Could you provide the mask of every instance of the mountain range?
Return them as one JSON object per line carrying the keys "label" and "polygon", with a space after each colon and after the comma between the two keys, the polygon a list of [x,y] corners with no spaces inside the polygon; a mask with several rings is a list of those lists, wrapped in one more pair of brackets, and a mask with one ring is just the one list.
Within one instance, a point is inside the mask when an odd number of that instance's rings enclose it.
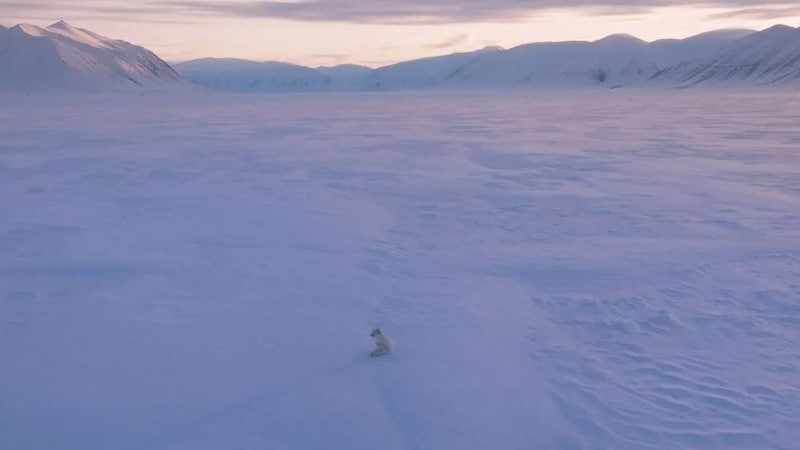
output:
{"label": "mountain range", "polygon": [[73,27],[62,21],[44,28],[23,24],[8,28],[0,26],[0,90],[132,90],[151,89],[170,90],[198,85],[213,90],[240,92],[267,92],[392,91],[441,89],[462,90],[485,89],[602,89],[628,87],[682,88],[693,87],[785,86],[800,87],[800,29],[778,24],[763,31],[741,30],[718,30],[683,39],[668,39],[646,42],[629,35],[614,35],[598,40],[524,44],[510,49],[488,47],[475,51],[417,59],[377,68],[349,65],[315,68],[281,62],[259,62],[237,59],[204,58],[170,65],[148,50],[126,42],[107,38],[83,29]]}
{"label": "mountain range", "polygon": [[742,30],[718,30],[683,39],[668,39],[646,42],[629,35],[614,35],[592,42],[580,41],[527,44],[508,49],[489,47],[475,51],[411,60],[374,69],[357,66],[346,71],[307,67],[271,62],[262,63],[207,59],[176,64],[176,69],[185,76],[209,88],[237,91],[386,91],[440,89],[519,89],[657,87],[786,86],[800,86],[800,29],[777,25],[762,31]]}

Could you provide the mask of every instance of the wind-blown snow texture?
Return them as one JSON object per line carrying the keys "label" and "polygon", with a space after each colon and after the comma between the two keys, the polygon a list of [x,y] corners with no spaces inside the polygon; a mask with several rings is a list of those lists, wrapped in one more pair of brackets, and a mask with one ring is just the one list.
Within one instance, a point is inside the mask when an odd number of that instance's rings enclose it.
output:
{"label": "wind-blown snow texture", "polygon": [[[0,449],[493,449],[796,448],[800,418],[800,121],[796,94],[708,94],[693,92],[550,95],[497,94],[405,96],[387,94],[265,97],[131,98],[4,96],[0,107]],[[377,324],[395,340],[395,353],[371,360],[369,331]]]}

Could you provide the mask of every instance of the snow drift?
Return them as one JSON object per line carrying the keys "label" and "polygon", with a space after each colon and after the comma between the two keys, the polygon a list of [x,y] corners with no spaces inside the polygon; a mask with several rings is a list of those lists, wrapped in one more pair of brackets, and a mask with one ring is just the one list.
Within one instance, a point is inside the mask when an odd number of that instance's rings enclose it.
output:
{"label": "snow drift", "polygon": [[[0,95],[0,450],[308,450],[315,449],[484,450],[797,449],[800,390],[800,117],[796,94],[769,92],[462,92],[353,95],[239,96],[91,96]],[[369,330],[380,325],[397,345],[392,355],[374,359]]]}

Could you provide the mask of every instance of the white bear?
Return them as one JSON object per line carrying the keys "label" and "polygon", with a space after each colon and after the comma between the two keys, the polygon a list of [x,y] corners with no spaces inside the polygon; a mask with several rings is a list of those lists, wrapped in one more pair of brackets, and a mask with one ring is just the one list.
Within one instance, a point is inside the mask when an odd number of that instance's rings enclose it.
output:
{"label": "white bear", "polygon": [[391,352],[393,347],[392,342],[382,331],[380,328],[374,328],[370,334],[370,336],[374,339],[376,346],[374,350],[370,354],[371,357],[381,356],[387,354]]}

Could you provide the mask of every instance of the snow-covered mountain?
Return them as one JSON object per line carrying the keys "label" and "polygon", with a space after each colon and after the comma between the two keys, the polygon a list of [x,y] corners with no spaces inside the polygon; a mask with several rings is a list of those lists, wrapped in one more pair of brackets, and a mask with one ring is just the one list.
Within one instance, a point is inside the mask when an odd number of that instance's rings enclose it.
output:
{"label": "snow-covered mountain", "polygon": [[487,88],[496,89],[539,88],[606,88],[643,85],[657,73],[679,62],[710,54],[724,46],[752,32],[748,30],[720,30],[680,40],[665,40],[649,43],[629,35],[617,34],[592,42],[579,41],[525,44],[508,50],[482,54],[453,70],[437,87],[463,89]]}
{"label": "snow-covered mountain", "polygon": [[364,76],[373,70],[372,68],[365,66],[353,64],[340,64],[342,65],[328,66],[321,66],[316,68],[317,71],[334,78],[356,78]]}
{"label": "snow-covered mountain", "polygon": [[356,65],[344,65],[314,68],[279,62],[259,62],[237,59],[221,59],[209,58],[189,61],[175,64],[176,69],[182,74],[203,86],[217,90],[243,92],[301,92],[340,91],[411,90],[438,86],[454,71],[467,62],[485,53],[499,51],[494,48],[487,48],[475,52],[461,53],[402,62],[377,69]]}
{"label": "snow-covered mountain", "polygon": [[657,74],[655,81],[665,84],[684,87],[695,86],[746,86],[800,84],[800,29],[782,25],[777,25],[762,31],[750,34],[723,47],[710,57],[678,64]]}
{"label": "snow-covered mountain", "polygon": [[488,47],[474,52],[456,53],[443,56],[423,58],[399,63],[379,68],[368,74],[360,84],[361,90],[412,90],[439,87],[448,81],[452,75],[465,65],[483,56],[498,53],[503,50],[496,47]]}
{"label": "snow-covered mountain", "polygon": [[776,26],[760,32],[748,30],[720,30],[682,39],[666,39],[649,43],[628,35],[613,35],[593,42],[581,41],[525,44],[506,50],[497,47],[401,62],[375,69],[352,65],[313,68],[281,62],[256,62],[247,60],[206,58],[175,64],[177,71],[148,50],[122,41],[112,40],[61,22],[45,28],[24,24],[9,28],[0,27],[0,90],[84,89],[121,90],[157,86],[168,89],[191,85],[187,78],[209,89],[240,92],[388,91],[434,89],[513,89],[606,88],[647,86],[664,87],[707,85],[767,85],[800,82],[800,29],[784,26]]}
{"label": "snow-covered mountain", "polygon": [[752,30],[720,30],[682,39],[661,40],[649,43],[628,35],[614,35],[592,42],[581,41],[526,44],[506,50],[496,47],[489,47],[476,51],[423,58],[394,64],[374,69],[351,65],[311,68],[281,63],[258,63],[249,61],[208,59],[192,61],[176,65],[179,72],[209,88],[233,91],[291,92],[302,91],[388,91],[438,89],[607,88],[644,85],[666,69],[679,63],[705,57],[725,46],[750,34]]}
{"label": "snow-covered mountain", "polygon": [[358,82],[374,69],[368,67],[352,64],[346,64],[313,68],[288,63],[271,61],[261,62],[228,58],[204,58],[174,64],[176,70],[197,83],[210,89],[234,92],[302,92],[347,91],[359,90]]}
{"label": "snow-covered mountain", "polygon": [[62,21],[43,28],[33,25],[21,24],[0,32],[0,90],[102,90],[139,90],[143,88],[164,88],[171,89],[177,86],[189,86],[188,82],[176,72],[169,65],[147,49],[123,41],[110,39],[83,29],[73,27]]}
{"label": "snow-covered mountain", "polygon": [[175,64],[176,70],[185,76],[199,84],[211,89],[236,92],[315,92],[331,90],[332,85],[331,77],[317,70],[303,66],[280,62],[257,62],[239,59],[204,58]]}
{"label": "snow-covered mountain", "polygon": [[701,59],[712,55],[726,45],[753,33],[755,30],[743,29],[724,29],[704,33],[683,39],[664,39],[655,41],[650,44],[649,52],[651,56],[662,69],[687,61]]}
{"label": "snow-covered mountain", "polygon": [[658,67],[647,54],[648,43],[626,35],[614,35],[595,42],[566,42],[527,44],[504,51],[483,55],[461,66],[448,77],[443,86],[451,88],[491,88],[496,89],[513,88],[613,86],[637,81],[650,76],[658,71]]}

